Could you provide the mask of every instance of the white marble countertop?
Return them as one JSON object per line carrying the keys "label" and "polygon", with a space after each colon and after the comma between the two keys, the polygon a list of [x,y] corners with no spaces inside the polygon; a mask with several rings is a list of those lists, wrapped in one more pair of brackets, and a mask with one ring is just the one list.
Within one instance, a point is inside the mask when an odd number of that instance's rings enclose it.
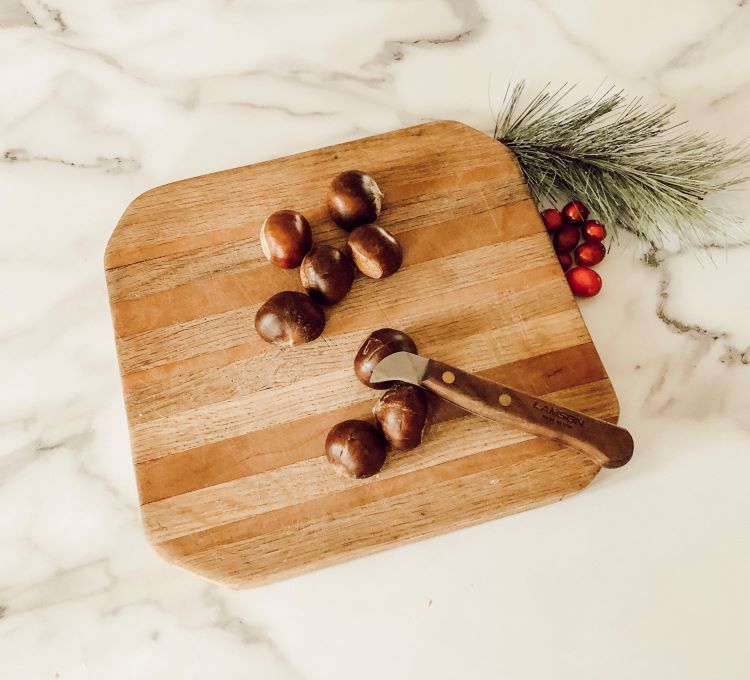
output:
{"label": "white marble countertop", "polygon": [[[255,590],[233,592],[171,567],[152,552],[141,531],[102,265],[104,244],[129,199],[153,185],[437,118],[454,118],[488,131],[508,81],[527,76],[532,86],[575,80],[585,92],[605,80],[657,101],[673,101],[694,125],[738,139],[750,134],[750,4],[743,0],[648,1],[538,0],[405,0],[309,3],[272,0],[1,0],[0,5],[0,561],[0,679],[71,678],[395,678],[746,679],[750,670],[750,313],[750,246],[702,253],[661,252],[644,259],[639,244],[624,236],[601,267],[606,289],[581,307],[621,401],[622,423],[634,432],[638,452],[627,468],[603,472],[587,490],[567,501]],[[736,196],[740,212],[750,215],[747,192]]]}

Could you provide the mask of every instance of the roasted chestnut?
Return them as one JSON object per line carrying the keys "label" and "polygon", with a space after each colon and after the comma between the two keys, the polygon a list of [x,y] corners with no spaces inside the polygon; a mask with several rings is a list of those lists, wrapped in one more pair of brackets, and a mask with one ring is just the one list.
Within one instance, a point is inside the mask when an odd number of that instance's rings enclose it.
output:
{"label": "roasted chestnut", "polygon": [[338,472],[354,478],[365,478],[374,475],[383,467],[387,454],[387,444],[385,438],[375,426],[365,421],[352,419],[337,424],[328,433],[325,444],[327,459],[334,465]]}
{"label": "roasted chestnut", "polygon": [[380,398],[373,408],[373,413],[380,429],[390,446],[396,449],[404,450],[413,449],[421,443],[427,420],[428,408],[428,402],[423,390],[415,385],[403,384],[398,384],[387,390]]}
{"label": "roasted chestnut", "polygon": [[319,303],[326,305],[332,305],[344,298],[351,288],[356,272],[355,268],[350,259],[335,247],[328,245],[317,245],[303,258],[300,270],[300,276],[302,284],[309,296]]}
{"label": "roasted chestnut", "polygon": [[255,328],[259,336],[267,342],[277,344],[286,344],[292,346],[312,341],[321,334],[325,326],[325,314],[318,304],[305,294],[293,291],[283,291],[272,295],[258,310],[255,317]]}
{"label": "roasted chestnut", "polygon": [[381,360],[391,354],[401,351],[416,353],[417,347],[413,340],[406,334],[401,331],[389,328],[381,328],[370,334],[357,351],[354,361],[354,371],[358,379],[367,386],[378,389],[385,389],[393,385],[393,381],[375,384],[370,382],[370,378],[374,369]]}
{"label": "roasted chestnut", "polygon": [[261,248],[265,256],[270,262],[278,267],[285,269],[295,268],[299,266],[306,253],[311,249],[313,241],[311,228],[306,218],[300,213],[290,210],[283,210],[272,213],[263,223],[260,233],[260,240]]}
{"label": "roasted chestnut", "polygon": [[396,238],[388,231],[379,225],[368,224],[357,227],[350,235],[348,241],[348,247],[353,261],[357,268],[364,274],[369,277],[378,279],[390,276],[398,270],[402,263],[402,249]]}
{"label": "roasted chestnut", "polygon": [[327,199],[328,208],[332,220],[343,229],[350,231],[359,225],[374,222],[379,216],[381,209],[381,202],[383,195],[374,179],[365,173],[355,170],[350,170],[340,174],[333,179],[329,188]]}

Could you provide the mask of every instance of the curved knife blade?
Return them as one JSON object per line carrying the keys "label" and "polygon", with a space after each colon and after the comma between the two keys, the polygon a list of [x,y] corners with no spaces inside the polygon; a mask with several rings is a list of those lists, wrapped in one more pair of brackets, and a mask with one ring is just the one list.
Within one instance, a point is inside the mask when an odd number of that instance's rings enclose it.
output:
{"label": "curved knife blade", "polygon": [[380,361],[373,371],[370,380],[373,383],[392,381],[398,381],[405,382],[420,386],[428,367],[429,359],[409,352],[402,351],[391,354]]}

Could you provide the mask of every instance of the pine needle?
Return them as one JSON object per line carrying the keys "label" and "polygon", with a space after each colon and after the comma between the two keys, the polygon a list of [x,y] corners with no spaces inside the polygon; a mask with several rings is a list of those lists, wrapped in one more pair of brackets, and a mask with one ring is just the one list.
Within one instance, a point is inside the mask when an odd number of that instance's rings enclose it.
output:
{"label": "pine needle", "polygon": [[683,124],[672,123],[674,106],[649,106],[639,98],[629,98],[621,91],[609,90],[597,97],[584,97],[568,103],[573,86],[565,86],[553,91],[546,87],[521,109],[520,101],[526,84],[522,80],[507,94],[503,109],[496,119],[495,138],[507,145],[516,155],[531,191],[540,207],[548,207],[556,201],[579,197],[607,227],[627,229],[656,246],[676,237],[684,245],[702,245],[735,242],[744,235],[740,220],[714,207],[704,199],[713,194],[736,186],[749,178],[739,173],[750,160],[750,146],[747,142],[734,144],[708,134],[682,130]]}

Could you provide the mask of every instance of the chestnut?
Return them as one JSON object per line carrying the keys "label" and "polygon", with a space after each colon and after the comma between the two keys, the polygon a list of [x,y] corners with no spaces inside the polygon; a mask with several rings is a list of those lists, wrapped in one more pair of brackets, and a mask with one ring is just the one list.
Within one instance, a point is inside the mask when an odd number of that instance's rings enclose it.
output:
{"label": "chestnut", "polygon": [[367,224],[358,227],[351,232],[348,241],[348,247],[353,261],[357,268],[366,276],[377,279],[392,276],[400,267],[403,259],[401,246],[395,237],[388,231],[379,225]]}
{"label": "chestnut", "polygon": [[255,328],[259,336],[267,342],[275,344],[285,344],[292,346],[312,341],[321,334],[325,326],[325,316],[321,307],[305,294],[293,291],[283,291],[272,295],[258,310],[255,317]]}
{"label": "chestnut", "polygon": [[289,269],[298,267],[306,253],[311,249],[313,241],[311,228],[306,218],[301,214],[292,210],[280,210],[268,216],[261,227],[260,236],[260,243],[263,254],[275,266],[285,269]]}
{"label": "chestnut", "polygon": [[310,297],[320,304],[329,305],[335,304],[344,298],[351,288],[355,277],[355,268],[350,259],[335,247],[328,245],[315,246],[303,259],[300,270],[300,278],[303,286]]}
{"label": "chestnut", "polygon": [[370,176],[357,170],[350,170],[337,175],[332,181],[328,192],[327,203],[331,219],[340,227],[349,231],[362,224],[374,222],[379,216],[381,209],[381,202],[383,195],[374,179]]}
{"label": "chestnut", "polygon": [[362,344],[355,355],[354,364],[354,371],[358,379],[368,387],[384,389],[393,385],[395,381],[390,381],[382,383],[371,383],[370,378],[374,369],[380,361],[391,354],[401,351],[416,353],[417,347],[413,340],[406,334],[401,331],[389,328],[381,328],[370,334]]}
{"label": "chestnut", "polygon": [[427,420],[428,408],[428,402],[424,391],[415,385],[403,384],[398,384],[387,390],[380,398],[373,408],[373,413],[381,431],[392,448],[403,450],[413,449],[421,443]]}
{"label": "chestnut", "polygon": [[327,459],[334,465],[338,472],[354,478],[365,478],[374,475],[383,467],[387,454],[387,444],[385,438],[377,428],[369,422],[352,419],[337,424],[328,433],[325,444]]}

